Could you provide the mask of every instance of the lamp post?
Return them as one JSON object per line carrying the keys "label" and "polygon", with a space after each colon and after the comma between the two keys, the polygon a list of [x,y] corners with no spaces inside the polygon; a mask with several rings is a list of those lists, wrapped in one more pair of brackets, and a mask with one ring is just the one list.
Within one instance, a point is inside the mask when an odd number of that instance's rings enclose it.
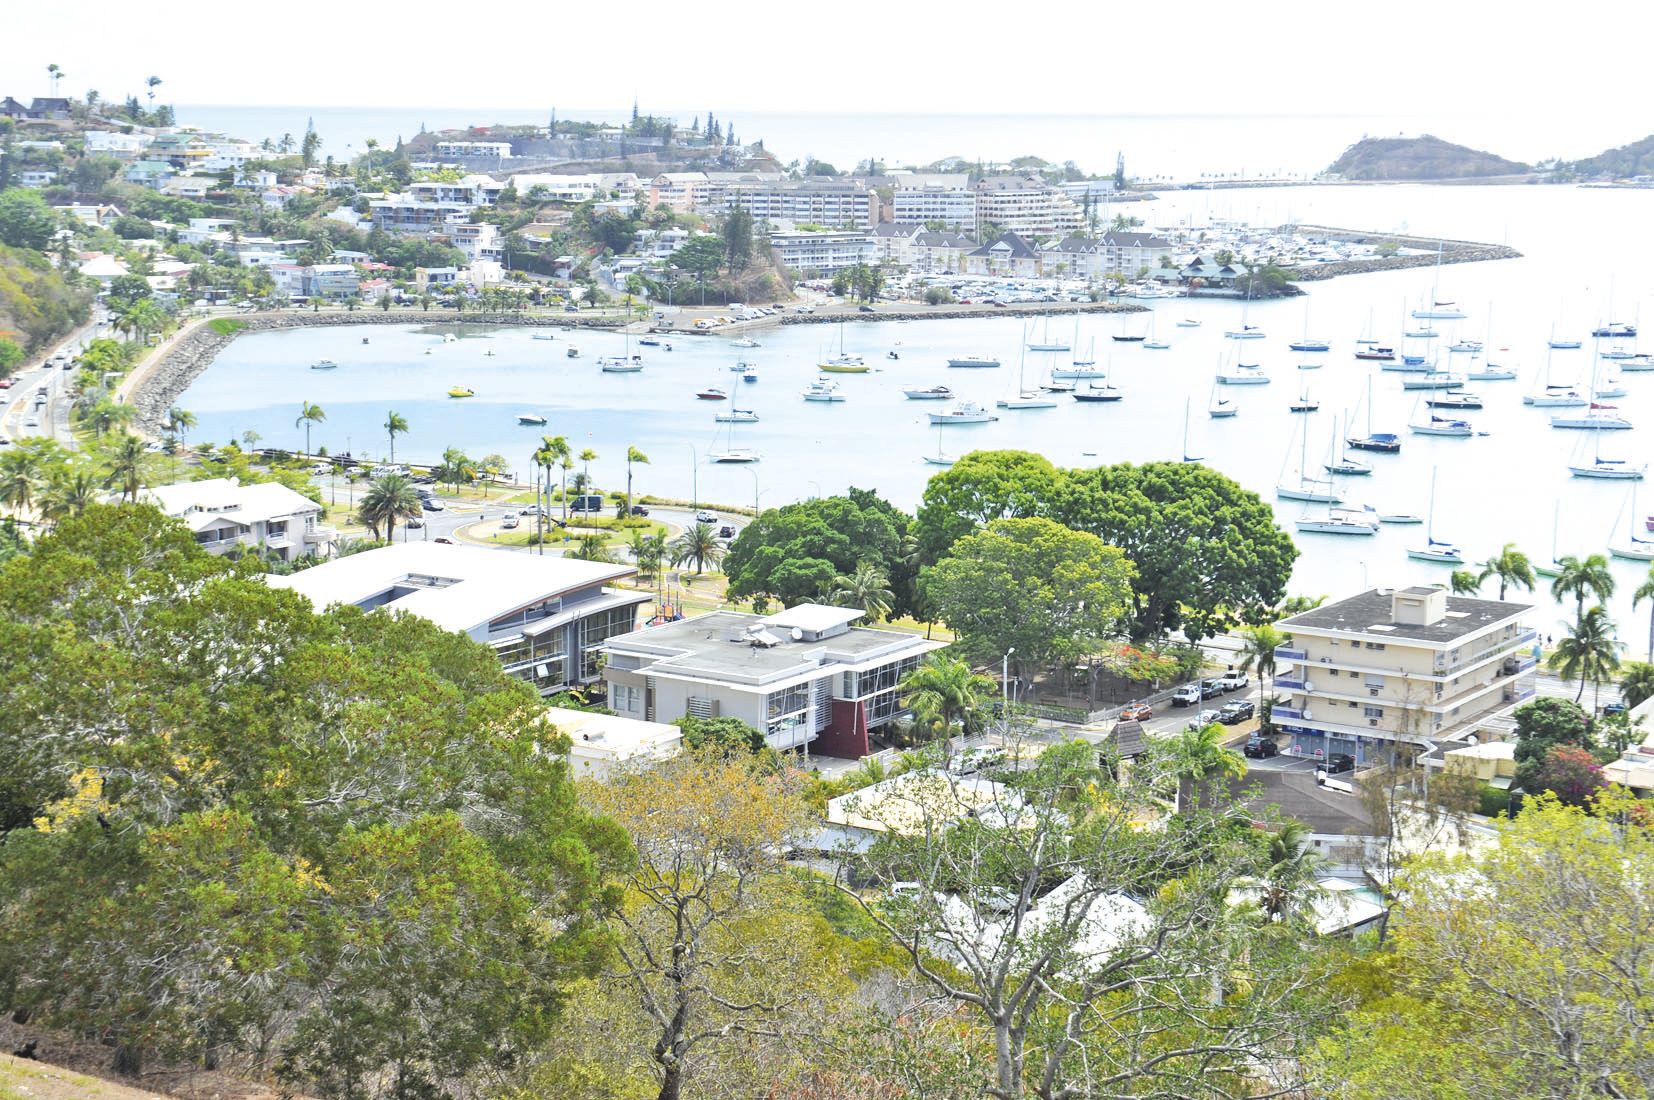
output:
{"label": "lamp post", "polygon": [[1008,669],[1010,656],[1016,651],[1014,646],[1008,649],[1002,658],[1002,738],[1008,736],[1010,711],[1009,710],[1009,674]]}
{"label": "lamp post", "polygon": [[760,512],[760,504],[761,492],[759,488],[759,478],[756,470],[748,466],[748,472],[752,476],[754,483],[754,520],[756,520]]}
{"label": "lamp post", "polygon": [[684,443],[692,452],[692,510],[698,510],[698,452],[693,444]]}

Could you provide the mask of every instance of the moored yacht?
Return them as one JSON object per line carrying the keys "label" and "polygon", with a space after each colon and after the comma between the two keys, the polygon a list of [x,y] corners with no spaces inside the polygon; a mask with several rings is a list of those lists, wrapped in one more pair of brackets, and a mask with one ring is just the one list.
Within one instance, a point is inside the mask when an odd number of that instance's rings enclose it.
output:
{"label": "moored yacht", "polygon": [[931,424],[971,424],[992,422],[998,419],[979,404],[973,401],[961,401],[945,412],[928,414]]}

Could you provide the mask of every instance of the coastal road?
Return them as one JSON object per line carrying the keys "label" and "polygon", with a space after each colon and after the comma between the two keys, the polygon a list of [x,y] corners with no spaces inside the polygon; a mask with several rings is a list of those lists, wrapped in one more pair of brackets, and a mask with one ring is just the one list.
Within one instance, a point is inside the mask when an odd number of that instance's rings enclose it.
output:
{"label": "coastal road", "polygon": [[[39,362],[13,375],[13,386],[5,392],[5,402],[0,407],[0,438],[11,440],[34,436],[50,436],[71,449],[76,445],[70,422],[70,392],[74,372],[51,366],[51,359],[60,354],[76,357],[91,340],[103,334],[108,319],[101,306],[95,308],[92,319],[45,351]],[[46,386],[45,401],[38,400],[40,386]]]}

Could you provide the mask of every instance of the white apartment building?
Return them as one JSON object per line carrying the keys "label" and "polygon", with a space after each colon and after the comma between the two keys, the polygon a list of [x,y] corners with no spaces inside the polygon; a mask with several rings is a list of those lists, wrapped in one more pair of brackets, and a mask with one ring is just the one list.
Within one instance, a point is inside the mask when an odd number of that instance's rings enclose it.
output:
{"label": "white apartment building", "polygon": [[634,567],[420,541],[398,544],[340,558],[288,576],[267,576],[268,584],[302,593],[319,609],[338,604],[413,614],[490,646],[508,674],[535,685],[543,695],[598,682],[604,642],[634,629],[638,606],[651,598],[648,592],[611,589],[606,584],[635,574]]}
{"label": "white apartment building", "polygon": [[838,231],[804,232],[771,232],[770,241],[783,266],[794,271],[808,271],[831,272],[861,264],[874,264],[877,260],[877,250],[872,235],[861,231]]}
{"label": "white apartment building", "polygon": [[961,273],[967,268],[966,257],[978,247],[978,242],[965,234],[942,231],[927,231],[917,235],[911,244],[912,264],[915,271],[934,273]]}
{"label": "white apartment building", "polygon": [[416,201],[441,204],[456,203],[468,206],[484,206],[493,204],[507,185],[486,175],[470,174],[457,181],[422,181],[411,184],[408,188],[407,194]]}
{"label": "white apartment building", "polygon": [[498,226],[491,223],[464,223],[447,226],[447,231],[453,245],[464,254],[468,263],[474,263],[478,261],[504,262],[504,244]]}
{"label": "white apartment building", "polygon": [[320,523],[323,507],[289,488],[275,482],[241,485],[238,480],[221,478],[151,487],[140,498],[189,527],[199,545],[216,555],[264,552],[287,563],[302,557],[331,557],[337,537],[336,528]]}
{"label": "white apartment building", "polygon": [[772,223],[789,222],[840,228],[868,229],[877,223],[878,195],[859,180],[809,179],[774,183],[740,182],[729,186],[724,192],[725,210],[745,209],[755,220]]}
{"label": "white apartment building", "polygon": [[1274,689],[1283,699],[1272,711],[1272,723],[1288,735],[1292,752],[1323,759],[1331,753],[1349,753],[1360,763],[1386,758],[1396,745],[1410,756],[1444,742],[1467,742],[1483,723],[1533,697],[1538,635],[1522,621],[1533,609],[1528,604],[1452,596],[1438,587],[1411,587],[1397,590],[1375,589],[1292,616],[1276,625],[1293,640],[1277,650]]}
{"label": "white apartment building", "polygon": [[914,174],[895,177],[895,192],[893,198],[893,221],[900,223],[924,223],[936,221],[944,223],[948,228],[969,233],[975,231],[977,223],[977,197],[968,184],[968,175],[964,173]]}
{"label": "white apartment building", "polygon": [[851,625],[864,614],[861,610],[804,604],[767,616],[721,610],[609,638],[603,675],[609,686],[609,708],[619,715],[651,721],[670,721],[686,715],[708,718],[730,715],[765,733],[770,745],[780,750],[809,746],[826,755],[854,758],[869,752],[868,732],[902,715],[898,683],[927,653],[943,645],[916,635]]}
{"label": "white apartment building", "polygon": [[118,156],[136,156],[142,153],[152,140],[151,136],[145,133],[137,132],[129,134],[112,131],[88,130],[84,135],[86,152],[91,153],[100,153]]}
{"label": "white apartment building", "polygon": [[539,192],[545,200],[577,203],[593,200],[603,188],[603,177],[596,174],[574,174],[520,173],[512,177],[511,183],[518,193],[525,196],[532,192]]}
{"label": "white apartment building", "polygon": [[1004,231],[1012,231],[1030,239],[1049,236],[1061,236],[1077,232],[1081,227],[1083,218],[1080,210],[1063,192],[1036,176],[994,176],[982,178],[976,185],[977,213],[978,224],[990,224]]}
{"label": "white apartment building", "polygon": [[706,203],[711,185],[706,173],[702,172],[661,173],[651,180],[649,205],[653,207],[664,206],[678,213],[694,213]]}
{"label": "white apartment building", "polygon": [[924,232],[921,226],[915,223],[895,223],[882,223],[874,227],[872,233],[879,262],[906,268],[914,265],[914,241]]}
{"label": "white apartment building", "polygon": [[1122,231],[1110,231],[1101,238],[1103,264],[1105,272],[1118,272],[1134,280],[1144,268],[1152,270],[1160,268],[1163,257],[1172,258],[1174,247],[1171,241],[1152,234]]}
{"label": "white apartment building", "polygon": [[438,157],[491,157],[506,159],[512,156],[512,145],[508,142],[472,141],[445,141],[436,143],[435,150]]}

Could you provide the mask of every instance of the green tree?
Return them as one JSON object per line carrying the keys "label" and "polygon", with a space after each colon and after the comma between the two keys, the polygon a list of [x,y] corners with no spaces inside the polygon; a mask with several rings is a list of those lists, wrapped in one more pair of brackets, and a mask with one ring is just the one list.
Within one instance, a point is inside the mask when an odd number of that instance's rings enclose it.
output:
{"label": "green tree", "polygon": [[1243,755],[1225,744],[1228,734],[1227,728],[1215,722],[1182,730],[1175,740],[1172,752],[1172,766],[1176,776],[1200,784],[1214,779],[1239,780],[1246,774],[1247,766]]}
{"label": "green tree", "polygon": [[389,444],[389,460],[394,463],[395,457],[394,451],[395,439],[398,434],[406,434],[409,430],[409,424],[405,417],[391,409],[387,415],[387,419],[382,427],[387,433]]}
{"label": "green tree", "polygon": [[382,528],[386,541],[392,541],[397,523],[405,518],[421,516],[423,512],[419,498],[413,484],[400,475],[389,474],[374,479],[357,506],[358,517],[377,540]]}
{"label": "green tree", "polygon": [[305,453],[308,457],[314,453],[311,448],[311,429],[313,425],[325,422],[326,418],[325,410],[320,405],[301,400],[301,412],[294,422],[296,428],[302,426],[305,431]]}
{"label": "green tree", "polygon": [[135,502],[144,485],[144,473],[147,455],[143,441],[137,436],[123,433],[107,455],[108,470],[104,483],[106,487],[118,490],[126,501]]}
{"label": "green tree", "polygon": [[649,464],[649,458],[637,447],[628,444],[626,455],[626,517],[630,518],[633,501],[632,494],[633,464]]}
{"label": "green tree", "polygon": [[1648,659],[1648,663],[1654,664],[1654,567],[1651,567],[1648,575],[1633,593],[1633,610],[1646,598],[1651,601]]}
{"label": "green tree", "polygon": [[1305,921],[1313,918],[1313,910],[1306,904],[1317,889],[1316,875],[1326,858],[1313,847],[1310,828],[1301,822],[1287,821],[1267,837],[1265,860],[1268,866],[1261,879],[1260,907],[1270,921]]}
{"label": "green tree", "polygon": [[831,588],[828,600],[836,606],[863,609],[869,623],[877,623],[889,614],[894,596],[889,586],[889,579],[883,571],[869,562],[861,562],[852,574],[836,576]]}
{"label": "green tree", "polygon": [[38,191],[26,188],[13,188],[0,192],[0,243],[10,247],[45,251],[56,228],[56,216]]}
{"label": "green tree", "polygon": [[508,461],[503,456],[496,454],[491,454],[484,457],[479,464],[484,480],[484,495],[485,499],[491,486],[508,468]]}
{"label": "green tree", "polygon": [[975,451],[962,456],[952,467],[929,480],[913,528],[927,564],[945,555],[955,541],[994,520],[1046,515],[1056,492],[1060,472],[1043,456],[1019,451]]}
{"label": "green tree", "polygon": [[1260,680],[1267,677],[1269,684],[1269,695],[1273,694],[1277,659],[1275,651],[1291,642],[1291,636],[1269,623],[1253,626],[1242,626],[1238,631],[1244,641],[1238,653],[1240,670],[1245,671],[1255,669]]}
{"label": "green tree", "polygon": [[641,530],[634,530],[628,545],[634,562],[638,568],[640,576],[651,580],[658,577],[668,554],[668,541],[664,532],[646,533]]}
{"label": "green tree", "polygon": [[919,722],[931,728],[939,738],[950,738],[956,721],[963,729],[969,729],[973,718],[995,691],[995,682],[987,676],[974,672],[967,661],[934,652],[903,676],[898,688],[901,693],[901,705],[911,711]]}
{"label": "green tree", "polygon": [[1093,535],[1069,530],[1054,522],[1039,518],[993,520],[979,533],[957,540],[949,555],[921,573],[921,584],[942,620],[960,635],[956,644],[965,657],[994,659],[1015,647],[1015,664],[1037,667],[1084,658],[1121,629],[1129,605],[1133,567],[1121,552]]}
{"label": "green tree", "polygon": [[25,354],[22,348],[9,338],[0,338],[0,378],[9,377],[24,360]]}
{"label": "green tree", "polygon": [[1590,752],[1577,746],[1557,745],[1550,749],[1535,776],[1533,793],[1550,792],[1566,805],[1585,806],[1606,784],[1601,767]]}
{"label": "green tree", "polygon": [[15,447],[0,454],[0,505],[19,516],[26,516],[35,502],[43,472],[43,467],[39,456],[36,452],[20,447]]}
{"label": "green tree", "polygon": [[1517,549],[1514,543],[1506,543],[1499,554],[1483,563],[1478,578],[1480,583],[1497,575],[1499,582],[1499,600],[1505,600],[1508,587],[1515,586],[1531,592],[1537,583],[1535,573],[1527,556]]}
{"label": "green tree", "polygon": [[693,562],[698,577],[707,565],[716,566],[723,555],[723,550],[710,523],[696,522],[685,529],[671,544],[672,564],[679,566]]}
{"label": "green tree", "polygon": [[1648,662],[1624,661],[1620,668],[1620,683],[1622,700],[1628,709],[1634,709],[1649,698],[1654,697],[1654,663]]}
{"label": "green tree", "polygon": [[[82,461],[71,464],[65,463],[51,469],[46,476],[39,498],[40,513],[49,521],[55,523],[80,516],[100,499],[102,486],[100,477],[88,462]],[[0,489],[3,489],[4,467],[0,459]]]}
{"label": "green tree", "polygon": [[705,298],[705,284],[707,276],[715,274],[724,263],[724,240],[716,235],[694,235],[673,253],[670,261],[672,265],[695,276],[700,287],[703,305]]}
{"label": "green tree", "polygon": [[1479,574],[1473,570],[1454,570],[1450,575],[1449,587],[1454,595],[1475,595],[1479,592],[1481,585],[1486,578],[1485,574]]}
{"label": "green tree", "polygon": [[441,464],[432,472],[439,482],[448,484],[456,494],[461,486],[471,484],[477,476],[477,467],[474,461],[457,448],[450,447],[445,450]]}
{"label": "green tree", "polygon": [[743,271],[750,263],[753,251],[753,218],[746,208],[739,206],[726,217],[723,229],[728,267],[733,272]]}
{"label": "green tree", "polygon": [[1593,594],[1598,600],[1606,601],[1613,595],[1615,584],[1608,560],[1603,554],[1594,554],[1583,558],[1567,555],[1557,561],[1558,574],[1551,585],[1551,594],[1559,603],[1571,595],[1576,601],[1576,623],[1584,619],[1586,597]]}
{"label": "green tree", "polygon": [[1570,627],[1568,633],[1560,640],[1547,660],[1548,667],[1557,670],[1564,679],[1577,678],[1579,682],[1575,703],[1580,700],[1587,681],[1600,688],[1601,682],[1612,678],[1620,663],[1618,654],[1621,644],[1614,636],[1616,628],[1603,607],[1597,606],[1589,609]]}
{"label": "green tree", "polygon": [[909,517],[871,491],[851,488],[846,495],[815,498],[766,510],[745,526],[731,545],[724,564],[732,599],[774,599],[786,606],[817,599],[824,585],[831,587],[834,577],[854,573],[863,563],[884,573],[893,596],[890,607],[896,615],[918,613],[916,585],[917,568],[908,544]]}
{"label": "green tree", "polygon": [[768,746],[763,732],[734,717],[702,718],[687,715],[671,722],[683,731],[684,744],[694,751],[707,751],[720,755],[743,755],[761,753]]}
{"label": "green tree", "polygon": [[165,424],[168,430],[178,435],[181,444],[187,451],[187,434],[198,422],[194,414],[190,411],[178,406],[173,406],[167,411]]}
{"label": "green tree", "polygon": [[606,563],[614,560],[605,535],[600,532],[587,532],[578,537],[572,550],[568,551],[569,556],[575,559],[593,562]]}

